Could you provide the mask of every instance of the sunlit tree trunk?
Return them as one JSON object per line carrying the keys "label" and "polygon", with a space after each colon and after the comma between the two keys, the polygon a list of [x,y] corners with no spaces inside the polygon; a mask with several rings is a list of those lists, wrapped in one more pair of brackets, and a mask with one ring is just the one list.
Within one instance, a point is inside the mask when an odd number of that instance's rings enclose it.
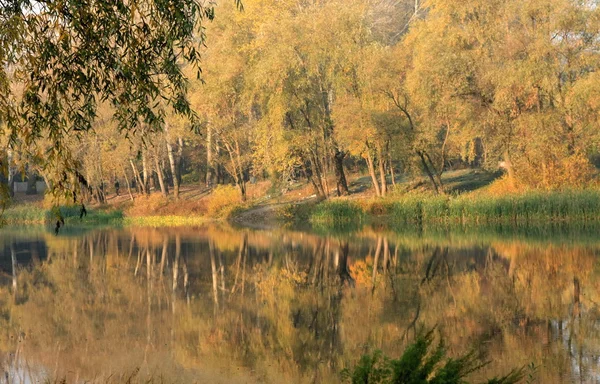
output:
{"label": "sunlit tree trunk", "polygon": [[395,171],[391,154],[388,154],[388,165],[392,184],[395,189],[396,186]]}
{"label": "sunlit tree trunk", "polygon": [[385,197],[387,193],[387,184],[385,168],[385,161],[382,149],[380,145],[378,145],[378,164],[379,168],[380,184],[380,192],[382,197]]}
{"label": "sunlit tree trunk", "polygon": [[143,179],[143,188],[144,193],[149,194],[150,192],[149,177],[149,173],[147,161],[146,150],[142,150],[142,159]]}
{"label": "sunlit tree trunk", "polygon": [[382,197],[381,192],[378,180],[375,172],[372,155],[371,154],[369,149],[367,149],[366,152],[365,160],[366,160],[370,176],[371,176],[372,183],[377,197]]}
{"label": "sunlit tree trunk", "polygon": [[213,153],[212,139],[213,133],[212,124],[207,124],[206,148],[206,178],[205,182],[207,187],[211,187],[213,183],[214,172]]}
{"label": "sunlit tree trunk", "polygon": [[130,182],[127,174],[125,170],[125,168],[121,163],[121,169],[123,176],[125,179],[128,192],[129,196],[131,201],[134,201],[134,198],[132,193],[131,188]]}
{"label": "sunlit tree trunk", "polygon": [[139,172],[132,159],[130,158],[129,160],[134,176],[136,179],[137,185],[140,192],[145,194],[146,192],[145,188],[145,184]]}
{"label": "sunlit tree trunk", "polygon": [[179,181],[177,173],[177,166],[175,158],[173,152],[173,147],[171,142],[171,138],[169,132],[169,125],[165,123],[165,133],[167,150],[173,182],[173,192],[175,199],[179,199]]}
{"label": "sunlit tree trunk", "polygon": [[231,167],[231,173],[237,186],[240,191],[242,201],[246,201],[247,196],[246,193],[246,185],[244,177],[244,172],[243,165],[241,159],[241,154],[238,140],[233,138],[233,143],[224,143],[226,149],[229,155]]}
{"label": "sunlit tree trunk", "polygon": [[310,151],[311,159],[311,167],[314,172],[313,175],[318,192],[317,195],[322,198],[327,198],[328,195],[323,182],[323,174],[319,154],[316,148]]}
{"label": "sunlit tree trunk", "polygon": [[184,167],[184,160],[183,153],[184,145],[184,141],[182,137],[178,137],[177,160],[176,158],[177,168],[177,177],[179,185],[181,186],[182,182],[182,175]]}
{"label": "sunlit tree trunk", "polygon": [[155,157],[154,155],[155,165],[155,171],[157,175],[161,191],[164,197],[167,197],[168,195],[161,166],[160,165],[157,153]]}

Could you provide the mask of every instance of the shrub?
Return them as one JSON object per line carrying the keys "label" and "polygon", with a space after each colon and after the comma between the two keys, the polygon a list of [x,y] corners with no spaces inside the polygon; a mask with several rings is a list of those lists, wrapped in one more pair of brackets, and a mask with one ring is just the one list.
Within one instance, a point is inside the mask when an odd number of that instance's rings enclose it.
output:
{"label": "shrub", "polygon": [[[383,355],[382,351],[376,351],[372,354],[363,355],[357,365],[350,369],[343,370],[341,374],[343,381],[355,384],[394,384],[399,383],[422,384],[458,384],[467,383],[464,378],[485,365],[479,362],[473,352],[457,358],[447,358],[443,342],[439,343],[437,347],[432,348],[433,340],[433,330],[426,333],[421,332],[413,343],[408,346],[402,356],[398,359],[391,359]],[[487,381],[488,384],[514,384],[522,380],[524,376],[524,368],[514,370],[504,377],[494,378]]]}
{"label": "shrub", "polygon": [[208,199],[207,210],[209,216],[228,216],[240,203],[240,193],[236,187],[231,185],[218,185],[212,192]]}

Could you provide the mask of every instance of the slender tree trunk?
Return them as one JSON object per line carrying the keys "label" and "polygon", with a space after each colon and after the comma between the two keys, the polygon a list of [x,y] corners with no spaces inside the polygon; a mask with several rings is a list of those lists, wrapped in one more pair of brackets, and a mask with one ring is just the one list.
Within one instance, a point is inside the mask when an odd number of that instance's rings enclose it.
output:
{"label": "slender tree trunk", "polygon": [[175,199],[179,199],[179,181],[177,175],[177,166],[175,158],[173,152],[173,148],[172,146],[168,128],[168,124],[165,124],[165,133],[167,150],[173,182],[173,192]]}
{"label": "slender tree trunk", "polygon": [[385,160],[383,154],[383,152],[380,146],[378,146],[378,162],[380,177],[380,186],[381,190],[380,190],[382,198],[383,197],[385,197],[387,193],[387,184],[385,168]]}
{"label": "slender tree trunk", "polygon": [[429,167],[426,160],[425,155],[422,151],[418,150],[417,153],[428,176],[433,186],[436,193],[439,194],[440,192],[438,185],[433,173]]}
{"label": "slender tree trunk", "polygon": [[212,125],[208,123],[207,127],[206,148],[206,179],[205,181],[207,189],[211,187],[213,183],[213,174],[214,170],[213,157],[213,151],[212,140],[213,132]]}
{"label": "slender tree trunk", "polygon": [[432,160],[427,152],[424,152],[424,155],[429,164],[430,170],[432,170],[433,175],[436,181],[438,187],[438,191],[440,194],[444,194],[444,189],[443,182],[441,177],[443,172],[443,168],[440,170],[436,168]]}
{"label": "slender tree trunk", "polygon": [[391,154],[388,154],[389,171],[390,173],[392,184],[394,188],[396,187],[395,170],[394,168]]}
{"label": "slender tree trunk", "polygon": [[158,156],[158,155],[154,157],[155,163],[155,170],[158,177],[159,184],[161,189],[161,191],[164,197],[168,197],[168,194],[164,180],[163,173],[159,163]]}
{"label": "slender tree trunk", "polygon": [[132,193],[131,188],[130,182],[127,174],[125,170],[125,168],[121,163],[121,170],[123,175],[125,179],[128,192],[131,201],[134,201],[134,198]]}
{"label": "slender tree trunk", "polygon": [[184,142],[182,137],[178,137],[177,160],[176,158],[177,168],[177,177],[178,183],[181,187],[182,181],[182,175],[184,167],[184,161],[183,154]]}
{"label": "slender tree trunk", "polygon": [[239,151],[239,147],[235,147],[238,149],[234,149],[229,143],[225,143],[225,147],[229,155],[231,166],[231,172],[230,172],[233,177],[236,184],[240,191],[242,201],[246,201],[246,196],[245,183],[243,179],[243,171],[244,170],[240,169],[241,165],[234,157],[234,154],[239,157],[239,153],[234,153]]}
{"label": "slender tree trunk", "polygon": [[239,185],[242,197],[242,201],[246,201],[247,196],[246,181],[245,181],[243,165],[241,159],[241,152],[240,148],[239,143],[236,139],[235,141],[235,150],[237,162],[237,167],[239,174]]}
{"label": "slender tree trunk", "polygon": [[142,157],[143,177],[143,191],[148,195],[150,192],[149,177],[149,173],[148,166],[146,158],[146,150],[142,150]]}
{"label": "slender tree trunk", "polygon": [[129,160],[134,176],[136,180],[139,192],[144,193],[146,193],[145,189],[145,185],[139,172],[132,159],[130,158]]}
{"label": "slender tree trunk", "polygon": [[327,198],[327,193],[324,186],[323,181],[323,176],[320,164],[318,153],[315,151],[311,151],[311,166],[314,171],[313,176],[315,179],[316,185],[319,192],[318,194],[323,198]]}
{"label": "slender tree trunk", "polygon": [[374,168],[373,159],[372,157],[369,149],[367,149],[365,159],[367,163],[370,176],[371,176],[372,181],[376,194],[377,197],[382,197],[381,192]]}
{"label": "slender tree trunk", "polygon": [[323,197],[321,193],[321,192],[312,172],[312,167],[308,168],[306,165],[306,161],[303,161],[303,165],[302,166],[304,173],[307,178],[307,179],[311,184],[312,185],[316,195],[320,198]]}

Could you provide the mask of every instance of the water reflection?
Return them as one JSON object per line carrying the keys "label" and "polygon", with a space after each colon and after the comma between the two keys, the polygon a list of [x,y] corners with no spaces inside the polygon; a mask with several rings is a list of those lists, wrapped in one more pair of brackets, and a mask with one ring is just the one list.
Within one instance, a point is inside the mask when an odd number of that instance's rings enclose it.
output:
{"label": "water reflection", "polygon": [[600,319],[600,272],[598,268],[600,241],[543,241],[511,237],[452,234],[429,236],[362,231],[351,236],[325,236],[289,231],[258,232],[217,226],[205,228],[99,230],[81,234],[56,236],[42,230],[3,229],[0,238],[0,355],[3,378],[11,383],[35,382],[48,377],[66,378],[68,382],[116,381],[129,377],[155,377],[182,382],[338,382],[338,372],[370,348],[379,348],[397,357],[420,326],[438,326],[446,338],[451,354],[462,354],[475,347],[490,363],[474,379],[497,374],[533,362],[538,366],[538,382],[599,382]]}

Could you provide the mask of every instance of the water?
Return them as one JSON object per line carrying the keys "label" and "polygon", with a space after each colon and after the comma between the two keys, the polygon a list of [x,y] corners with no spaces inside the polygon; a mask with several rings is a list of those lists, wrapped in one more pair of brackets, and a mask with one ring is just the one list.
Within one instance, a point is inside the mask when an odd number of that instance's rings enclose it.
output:
{"label": "water", "polygon": [[201,228],[96,230],[56,235],[44,229],[3,228],[0,233],[0,382],[32,383],[51,378],[75,382],[126,382],[128,377],[166,382],[231,383],[320,383],[339,382],[339,372],[367,352],[377,348],[396,358],[420,328],[435,328],[444,338],[451,356],[474,350],[489,364],[471,377],[475,382],[533,363],[537,383],[600,382],[600,239],[596,242],[595,231],[515,231],[511,230],[393,233],[366,229],[350,235],[323,235],[291,231],[254,231],[217,226]]}

